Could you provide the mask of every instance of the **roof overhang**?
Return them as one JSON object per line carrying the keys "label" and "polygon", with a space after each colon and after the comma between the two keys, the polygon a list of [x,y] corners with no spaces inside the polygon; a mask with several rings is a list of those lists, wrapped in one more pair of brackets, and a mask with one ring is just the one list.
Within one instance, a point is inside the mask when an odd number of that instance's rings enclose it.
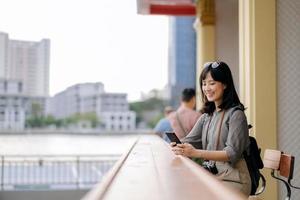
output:
{"label": "roof overhang", "polygon": [[138,14],[153,15],[163,15],[182,16],[195,16],[196,12],[196,6],[194,2],[194,0],[137,0],[137,6]]}

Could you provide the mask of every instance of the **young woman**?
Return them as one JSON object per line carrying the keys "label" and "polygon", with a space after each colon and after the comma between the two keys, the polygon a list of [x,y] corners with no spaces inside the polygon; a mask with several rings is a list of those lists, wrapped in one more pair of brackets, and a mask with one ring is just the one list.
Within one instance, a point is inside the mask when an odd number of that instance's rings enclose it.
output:
{"label": "young woman", "polygon": [[209,62],[204,65],[204,68],[200,76],[200,82],[203,105],[202,110],[203,115],[199,119],[188,135],[182,140],[185,144],[179,144],[175,146],[171,142],[172,150],[176,155],[180,155],[197,158],[201,158],[207,162],[215,175],[227,184],[237,189],[249,196],[251,189],[251,180],[246,163],[243,157],[243,153],[247,148],[249,144],[248,125],[246,117],[244,113],[244,107],[239,98],[235,89],[231,72],[227,64],[223,62]]}

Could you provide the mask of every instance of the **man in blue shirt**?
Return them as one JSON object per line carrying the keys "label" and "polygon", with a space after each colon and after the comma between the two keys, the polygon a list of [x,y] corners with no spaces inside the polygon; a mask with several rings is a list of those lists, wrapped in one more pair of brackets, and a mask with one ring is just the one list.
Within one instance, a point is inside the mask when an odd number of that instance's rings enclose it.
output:
{"label": "man in blue shirt", "polygon": [[169,119],[167,119],[168,115],[174,111],[172,107],[171,106],[167,106],[166,108],[165,106],[164,113],[165,117],[159,120],[159,121],[156,125],[154,129],[155,134],[156,134],[162,137],[165,141],[169,142],[169,140],[165,134],[163,134],[167,131],[171,131],[173,130],[170,123]]}

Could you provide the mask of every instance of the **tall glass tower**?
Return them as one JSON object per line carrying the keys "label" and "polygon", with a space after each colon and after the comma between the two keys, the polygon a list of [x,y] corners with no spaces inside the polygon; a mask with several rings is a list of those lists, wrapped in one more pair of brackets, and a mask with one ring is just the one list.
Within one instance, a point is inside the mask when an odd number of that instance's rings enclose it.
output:
{"label": "tall glass tower", "polygon": [[190,87],[195,88],[196,72],[196,34],[193,25],[195,17],[189,17],[185,16],[183,17],[170,17],[169,48],[168,84],[170,100],[170,104],[175,108],[179,106],[181,93],[184,88]]}

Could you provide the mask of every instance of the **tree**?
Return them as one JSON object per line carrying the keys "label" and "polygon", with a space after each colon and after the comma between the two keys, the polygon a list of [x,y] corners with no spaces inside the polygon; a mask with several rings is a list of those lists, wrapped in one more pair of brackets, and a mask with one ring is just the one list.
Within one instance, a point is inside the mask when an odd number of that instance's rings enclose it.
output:
{"label": "tree", "polygon": [[[158,121],[163,115],[163,111],[168,102],[162,99],[160,99],[156,97],[151,97],[151,98],[141,101],[133,102],[129,104],[131,110],[136,112],[136,124],[138,124],[145,121],[149,128],[153,128]],[[155,110],[157,114],[156,114],[150,119],[145,118],[146,113],[154,112]]]}
{"label": "tree", "polygon": [[66,126],[67,125],[72,124],[76,124],[80,122],[81,121],[89,121],[94,129],[95,129],[100,122],[100,120],[97,116],[95,112],[88,112],[86,113],[77,113],[69,117],[64,120]]}
{"label": "tree", "polygon": [[30,127],[34,128],[39,127],[43,127],[44,125],[44,120],[41,118],[43,118],[42,107],[39,103],[32,103],[31,108],[31,115],[26,119],[25,124],[26,127]]}
{"label": "tree", "polygon": [[42,116],[43,115],[42,110],[42,106],[38,103],[32,103],[31,108],[31,115],[32,117],[36,117],[37,118]]}

